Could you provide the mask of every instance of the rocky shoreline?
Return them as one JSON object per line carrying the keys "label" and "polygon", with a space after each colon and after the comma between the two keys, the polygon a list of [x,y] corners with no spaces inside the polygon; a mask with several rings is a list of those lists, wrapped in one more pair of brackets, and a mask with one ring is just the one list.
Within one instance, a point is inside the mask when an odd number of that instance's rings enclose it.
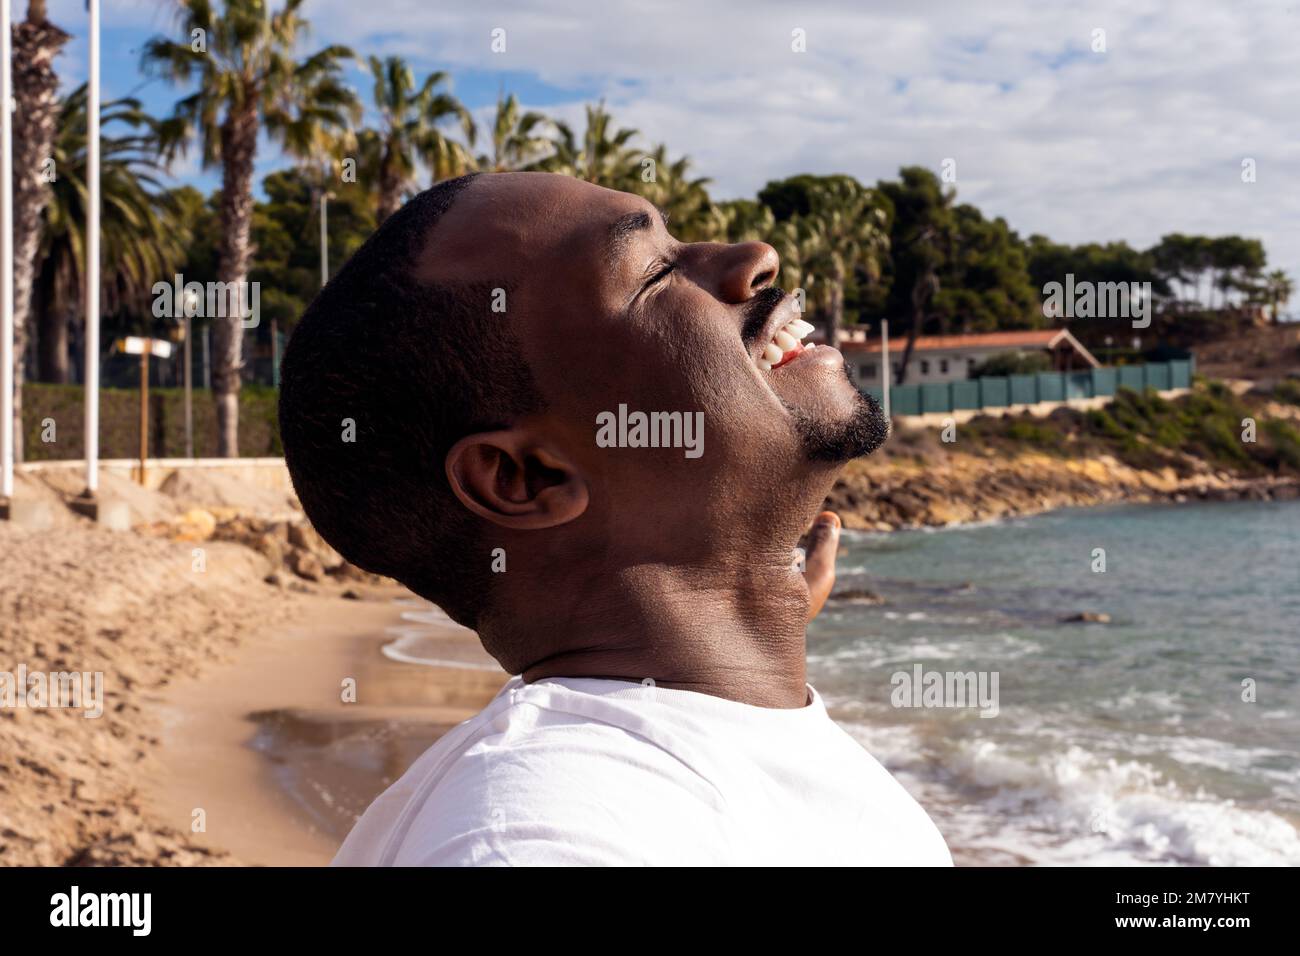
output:
{"label": "rocky shoreline", "polygon": [[1118,503],[1255,500],[1287,500],[1300,498],[1300,481],[1292,477],[1236,475],[1207,467],[1181,476],[1170,466],[1157,471],[1135,469],[1108,455],[1086,458],[1059,458],[1033,452],[1007,457],[954,452],[920,461],[864,459],[851,464],[827,498],[826,507],[838,512],[846,528],[883,532],[909,528],[948,526],[1039,513],[1065,507],[1079,507]]}

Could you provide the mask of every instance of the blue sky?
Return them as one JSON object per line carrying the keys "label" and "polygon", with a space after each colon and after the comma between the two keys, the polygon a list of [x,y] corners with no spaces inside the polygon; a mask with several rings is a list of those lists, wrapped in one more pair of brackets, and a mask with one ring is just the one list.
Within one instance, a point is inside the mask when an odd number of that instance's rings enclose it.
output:
{"label": "blue sky", "polygon": [[[157,34],[175,35],[170,4],[156,0],[106,0],[101,11],[101,78],[103,99],[132,96],[140,100],[147,111],[160,116],[169,113],[177,99],[189,91],[140,71],[140,52],[146,40]],[[543,80],[534,70],[458,68],[448,84],[462,102],[481,117],[492,113],[499,90],[514,93],[531,108],[541,109],[600,99],[602,87],[580,80],[558,87]],[[362,56],[372,53],[382,56],[399,48],[420,76],[449,66],[405,47],[407,36],[386,25],[360,40],[334,35],[327,18],[313,22],[312,38],[303,49],[329,42],[346,43]],[[51,18],[74,37],[55,66],[68,90],[85,80],[88,73],[88,18],[82,2],[58,0],[51,4]],[[190,183],[207,192],[219,186],[220,176],[218,169],[203,170],[193,158],[180,161],[174,171],[177,181]],[[287,163],[274,144],[265,141],[259,150],[257,179]],[[367,104],[371,86],[370,74],[360,64],[349,65],[346,78]],[[306,12],[311,19],[313,4],[308,0]],[[22,0],[16,0],[15,5],[25,11]]]}
{"label": "blue sky", "polygon": [[[1065,242],[1122,240],[1145,247],[1167,232],[1238,233],[1264,239],[1271,261],[1300,281],[1300,71],[1296,70],[1300,1],[1224,3],[1208,0],[1103,2],[915,0],[714,3],[625,0],[431,4],[426,0],[306,0],[315,43],[344,42],[363,54],[401,53],[419,70],[446,69],[453,74],[455,91],[482,119],[502,85],[525,104],[577,122],[584,104],[604,96],[619,122],[690,156],[720,198],[751,195],[769,179],[800,172],[848,172],[868,183],[913,163],[939,170],[945,159],[956,160],[958,197],[1005,219],[1024,236],[1038,231]],[[141,84],[139,49],[145,38],[171,25],[167,0],[106,0],[103,48],[105,96],[134,92],[154,112],[166,112],[178,94],[159,80]],[[51,0],[51,18],[77,37],[57,65],[70,84],[85,78],[85,14],[82,0]],[[209,189],[217,180],[187,162],[174,170],[179,178]],[[284,164],[269,146],[259,157],[260,174]],[[491,30],[506,30],[506,52],[490,50]],[[1242,183],[1241,162],[1255,161],[1256,182]],[[790,48],[796,29],[806,37],[805,53]],[[369,84],[355,71],[351,79],[365,97]],[[1105,50],[1095,50],[1097,30],[1104,31]]]}

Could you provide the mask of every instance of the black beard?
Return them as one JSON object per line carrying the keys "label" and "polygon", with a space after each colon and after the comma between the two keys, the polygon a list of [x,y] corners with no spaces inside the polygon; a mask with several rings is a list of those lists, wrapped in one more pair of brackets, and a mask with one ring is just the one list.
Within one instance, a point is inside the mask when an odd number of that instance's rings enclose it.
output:
{"label": "black beard", "polygon": [[[856,390],[857,398],[853,412],[845,422],[828,422],[813,418],[801,409],[785,403],[791,414],[808,460],[817,462],[841,463],[870,454],[884,443],[889,434],[889,427],[880,404],[871,396]],[[850,374],[845,366],[846,377]]]}

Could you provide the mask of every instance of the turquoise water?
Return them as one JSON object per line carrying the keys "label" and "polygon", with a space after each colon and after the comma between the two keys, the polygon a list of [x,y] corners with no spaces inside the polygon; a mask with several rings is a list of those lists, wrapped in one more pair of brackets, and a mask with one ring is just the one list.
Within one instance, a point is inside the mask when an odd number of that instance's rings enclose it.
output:
{"label": "turquoise water", "polygon": [[[837,588],[869,588],[887,603],[832,602],[809,631],[809,675],[839,720],[919,798],[948,838],[958,862],[1120,864],[1300,865],[1300,502],[1135,506],[1065,511],[998,524],[887,535],[847,534]],[[925,672],[998,672],[997,716],[980,718],[978,707],[894,707],[891,676],[920,664]],[[1061,623],[1062,617],[1089,611],[1109,614],[1111,623]],[[1243,702],[1243,680],[1254,681],[1255,702]],[[1098,548],[1105,550],[1105,572],[1092,570]]]}

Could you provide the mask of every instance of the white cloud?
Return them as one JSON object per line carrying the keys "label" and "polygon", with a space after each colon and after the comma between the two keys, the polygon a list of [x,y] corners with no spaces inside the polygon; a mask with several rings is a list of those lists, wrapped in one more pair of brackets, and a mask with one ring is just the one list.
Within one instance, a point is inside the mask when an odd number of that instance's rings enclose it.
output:
{"label": "white cloud", "polygon": [[[752,195],[767,180],[799,172],[849,172],[866,181],[895,174],[899,166],[957,160],[959,197],[1006,219],[1024,235],[1038,231],[1065,242],[1124,240],[1143,247],[1168,232],[1239,233],[1263,238],[1274,262],[1300,277],[1300,189],[1300,142],[1295,135],[1300,72],[1295,69],[1300,2],[1222,4],[1209,0],[1058,3],[1018,0],[987,4],[948,0],[792,4],[767,0],[733,4],[671,3],[648,0],[549,0],[544,9],[523,1],[436,6],[423,0],[309,0],[305,7],[319,41],[346,42],[363,52],[402,53],[424,68],[525,73],[557,88],[594,89],[608,99],[618,121],[691,156],[718,196]],[[138,0],[118,15],[150,32],[161,25],[158,4]],[[507,30],[507,52],[495,55],[488,44],[493,27]],[[792,53],[789,42],[793,28],[806,30],[808,53]],[[1240,182],[1242,158],[1257,160],[1258,182]],[[582,100],[547,108],[569,119],[580,115]],[[1095,29],[1105,30],[1106,53],[1090,50]]]}

